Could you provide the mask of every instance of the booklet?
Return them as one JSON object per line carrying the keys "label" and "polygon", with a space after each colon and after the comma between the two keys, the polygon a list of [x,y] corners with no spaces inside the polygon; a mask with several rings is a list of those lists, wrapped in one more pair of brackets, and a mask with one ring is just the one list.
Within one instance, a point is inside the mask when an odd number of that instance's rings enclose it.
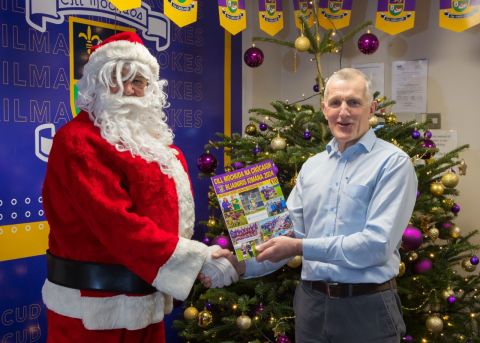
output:
{"label": "booklet", "polygon": [[288,213],[285,199],[278,181],[273,161],[265,160],[256,164],[252,165],[223,174],[214,176],[211,178],[229,234],[236,256],[239,261],[245,260],[257,256],[256,246],[269,239],[280,235],[293,236],[293,225]]}

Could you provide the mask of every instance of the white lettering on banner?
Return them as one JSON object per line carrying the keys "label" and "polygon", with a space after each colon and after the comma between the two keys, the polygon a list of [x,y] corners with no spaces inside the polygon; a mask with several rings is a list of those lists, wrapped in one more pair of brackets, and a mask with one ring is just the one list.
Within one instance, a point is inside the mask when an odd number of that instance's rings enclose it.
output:
{"label": "white lettering on banner", "polygon": [[85,16],[98,15],[102,17],[125,23],[140,30],[145,40],[155,42],[156,50],[161,51],[166,50],[170,44],[170,20],[162,13],[152,10],[150,6],[142,2],[142,7],[124,11],[120,11],[107,0],[26,0],[25,15],[27,23],[33,28],[41,32],[46,32],[47,23],[54,24],[59,24],[63,23],[66,15]]}
{"label": "white lettering on banner", "polygon": [[16,87],[23,87],[49,89],[55,89],[53,90],[61,89],[69,92],[69,83],[70,85],[68,74],[64,68],[52,68],[52,66],[42,65],[28,64],[28,66],[23,66],[17,62],[10,63],[7,61],[1,61],[2,66],[0,69],[0,82],[4,85],[12,85]]}
{"label": "white lettering on banner", "polygon": [[191,109],[173,108],[169,108],[165,110],[168,118],[168,124],[172,129],[177,128],[201,128],[203,124],[203,114],[202,110],[198,109],[193,110]]}
{"label": "white lettering on banner", "polygon": [[1,101],[2,105],[3,115],[0,119],[0,122],[29,123],[48,123],[63,124],[72,119],[69,107],[65,102],[62,101],[54,102],[52,106],[53,100],[45,100],[29,99],[29,113],[25,115],[24,105],[21,109],[19,105],[26,103],[27,99],[23,99],[21,103],[19,98],[3,98]]}

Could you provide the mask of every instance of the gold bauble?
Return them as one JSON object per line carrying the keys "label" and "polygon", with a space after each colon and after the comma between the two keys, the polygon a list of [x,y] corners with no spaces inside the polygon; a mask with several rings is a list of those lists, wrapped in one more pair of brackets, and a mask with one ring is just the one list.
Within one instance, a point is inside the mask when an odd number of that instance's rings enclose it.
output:
{"label": "gold bauble", "polygon": [[454,295],[454,291],[450,288],[446,289],[442,292],[442,294],[443,298],[446,299],[451,296]]}
{"label": "gold bauble", "polygon": [[456,187],[459,181],[459,177],[454,173],[451,172],[447,172],[442,176],[441,181],[444,186],[450,188],[452,188]]}
{"label": "gold bauble", "polygon": [[410,261],[414,261],[418,259],[418,255],[415,251],[411,251],[408,256],[408,260]]}
{"label": "gold bauble", "polygon": [[470,259],[466,259],[462,261],[462,267],[465,271],[470,272],[471,272],[475,271],[476,267],[476,265],[473,265],[470,261]]}
{"label": "gold bauble", "polygon": [[435,227],[433,227],[428,230],[428,233],[431,239],[434,241],[438,238],[440,233],[438,229]]}
{"label": "gold bauble", "polygon": [[369,120],[369,123],[371,127],[374,127],[378,125],[379,121],[377,116],[373,115]]}
{"label": "gold bauble", "polygon": [[257,129],[255,125],[252,123],[248,124],[245,128],[245,133],[249,135],[255,135],[257,133]]}
{"label": "gold bauble", "polygon": [[213,191],[208,191],[208,193],[207,194],[209,199],[211,200],[215,200],[216,198],[216,193]]}
{"label": "gold bauble", "polygon": [[234,169],[230,166],[225,166],[224,169],[225,173],[226,171],[227,173],[232,171]]}
{"label": "gold bauble", "polygon": [[435,315],[432,315],[428,317],[426,321],[426,328],[431,332],[435,334],[440,333],[443,329],[443,322],[441,318]]}
{"label": "gold bauble", "polygon": [[397,118],[395,114],[391,113],[386,116],[385,115],[385,120],[386,124],[391,125],[393,125],[397,123]]}
{"label": "gold bauble", "polygon": [[450,198],[446,198],[442,200],[442,204],[446,209],[450,210],[454,204],[454,200]]}
{"label": "gold bauble", "polygon": [[216,218],[212,216],[210,216],[206,224],[207,227],[210,228],[210,229],[215,227],[216,225],[217,227],[218,222]]}
{"label": "gold bauble", "polygon": [[400,277],[404,275],[406,270],[406,267],[404,262],[400,262],[399,267],[399,272],[397,276]]}
{"label": "gold bauble", "polygon": [[437,196],[441,196],[444,192],[444,188],[445,189],[442,183],[438,182],[434,182],[430,184],[430,191],[433,195]]}
{"label": "gold bauble", "polygon": [[199,313],[198,309],[192,306],[188,307],[187,307],[184,312],[184,318],[187,320],[193,320],[197,318]]}
{"label": "gold bauble", "polygon": [[248,316],[243,314],[238,317],[237,316],[236,323],[237,327],[242,330],[246,330],[250,328],[252,323],[252,319]]}
{"label": "gold bauble", "polygon": [[302,35],[297,38],[294,43],[295,47],[298,51],[303,52],[309,50],[311,45],[309,39],[302,34]]}
{"label": "gold bauble", "polygon": [[294,256],[294,257],[290,259],[287,263],[288,266],[292,268],[296,268],[300,266],[302,263],[302,257],[300,256]]}
{"label": "gold bauble", "polygon": [[293,188],[296,184],[296,182],[298,177],[298,173],[295,173],[295,174],[289,182],[289,186]]}
{"label": "gold bauble", "polygon": [[205,328],[209,326],[213,321],[213,317],[210,311],[209,311],[205,309],[198,314],[198,326]]}
{"label": "gold bauble", "polygon": [[453,238],[459,238],[461,235],[461,229],[457,226],[455,225],[450,228],[450,236]]}
{"label": "gold bauble", "polygon": [[286,140],[282,137],[278,136],[274,138],[273,138],[270,145],[273,150],[281,150],[285,149],[286,145]]}

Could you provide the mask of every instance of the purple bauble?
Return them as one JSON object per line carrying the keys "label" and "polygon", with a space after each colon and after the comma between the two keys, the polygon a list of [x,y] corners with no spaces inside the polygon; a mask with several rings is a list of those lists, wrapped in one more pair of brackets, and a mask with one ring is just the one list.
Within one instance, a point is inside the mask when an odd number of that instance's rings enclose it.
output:
{"label": "purple bauble", "polygon": [[253,45],[252,47],[246,50],[244,54],[244,60],[247,65],[252,68],[260,66],[263,63],[264,57],[263,51]]}
{"label": "purple bauble", "polygon": [[429,258],[422,258],[418,260],[417,260],[414,266],[414,269],[415,273],[420,274],[426,273],[427,272],[431,270],[433,265],[432,262]]}
{"label": "purple bauble", "polygon": [[[428,139],[425,139],[424,141],[423,139],[421,145],[423,148],[432,149],[436,148],[436,145],[432,140]],[[420,157],[423,159],[427,160],[434,155],[434,152],[428,152],[430,151],[426,152]]]}
{"label": "purple bauble", "polygon": [[264,306],[263,303],[260,303],[257,307],[255,311],[256,316],[257,315],[261,315],[262,314],[264,310]]}
{"label": "purple bauble", "polygon": [[478,265],[479,261],[479,258],[475,255],[473,255],[470,259],[470,263],[473,265]]}
{"label": "purple bauble", "polygon": [[432,132],[428,130],[424,132],[424,138],[428,140],[430,140],[432,137]]}
{"label": "purple bauble", "polygon": [[312,136],[311,137],[311,132],[307,129],[306,129],[303,134],[303,138],[306,140],[310,140]]}
{"label": "purple bauble", "polygon": [[456,302],[456,297],[454,295],[450,295],[449,297],[448,295],[447,302],[452,305]]}
{"label": "purple bauble", "polygon": [[405,251],[409,251],[414,250],[421,246],[423,242],[423,235],[421,231],[417,228],[413,226],[407,226],[402,236],[402,247]]}
{"label": "purple bauble", "polygon": [[453,225],[453,223],[451,222],[445,222],[441,224],[441,227],[446,230],[449,230]]}
{"label": "purple bauble", "polygon": [[204,173],[209,174],[213,172],[217,166],[217,159],[211,154],[207,152],[200,155],[197,160],[197,166],[200,171]]}
{"label": "purple bauble", "polygon": [[412,131],[411,135],[413,139],[417,139],[420,138],[421,134],[418,130],[413,130],[415,131]]}
{"label": "purple bauble", "polygon": [[403,337],[402,340],[404,342],[410,343],[414,342],[413,337],[411,335],[407,335]]}
{"label": "purple bauble", "polygon": [[233,162],[231,165],[232,168],[236,170],[239,169],[240,169],[244,167],[244,163],[239,161],[235,161],[237,162]]}
{"label": "purple bauble", "polygon": [[266,131],[268,128],[267,124],[262,122],[262,123],[259,124],[259,129],[262,131]]}
{"label": "purple bauble", "polygon": [[212,240],[212,245],[218,245],[222,248],[227,249],[229,249],[231,245],[230,244],[230,240],[227,236],[223,235],[221,235],[214,237]]}
{"label": "purple bauble", "polygon": [[278,167],[274,164],[273,165],[273,171],[275,176],[278,175],[279,169],[278,171]]}
{"label": "purple bauble", "polygon": [[417,200],[420,195],[421,194],[419,190],[417,190],[416,195]]}
{"label": "purple bauble", "polygon": [[252,149],[252,153],[255,155],[259,154],[261,152],[261,148],[258,146],[257,146]]}
{"label": "purple bauble", "polygon": [[205,307],[204,305],[205,309],[206,309],[210,311],[212,311],[213,307],[212,303],[211,303],[208,301],[206,301],[205,303]]}
{"label": "purple bauble", "polygon": [[210,245],[210,238],[206,236],[202,239],[202,242],[206,245]]}
{"label": "purple bauble", "polygon": [[359,38],[358,43],[358,47],[361,52],[365,54],[371,54],[375,52],[378,49],[379,45],[379,41],[377,37],[374,34],[370,33],[365,33]]}
{"label": "purple bauble", "polygon": [[455,203],[451,208],[452,213],[457,214],[460,212],[460,205],[459,205]]}
{"label": "purple bauble", "polygon": [[280,334],[276,336],[276,341],[274,342],[279,343],[291,343],[291,340],[284,334]]}
{"label": "purple bauble", "polygon": [[320,88],[318,84],[315,84],[313,87],[313,91],[317,93],[320,91]]}

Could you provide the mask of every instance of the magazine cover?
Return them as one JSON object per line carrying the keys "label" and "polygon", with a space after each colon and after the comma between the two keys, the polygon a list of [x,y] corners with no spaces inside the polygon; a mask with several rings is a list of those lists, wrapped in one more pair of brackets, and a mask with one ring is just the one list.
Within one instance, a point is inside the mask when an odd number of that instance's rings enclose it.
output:
{"label": "magazine cover", "polygon": [[293,236],[293,226],[286,207],[286,202],[276,175],[276,168],[271,160],[265,160],[256,164],[252,165],[223,174],[214,176],[211,178],[236,256],[239,261],[245,260],[256,256],[256,246],[272,237],[282,235]]}

